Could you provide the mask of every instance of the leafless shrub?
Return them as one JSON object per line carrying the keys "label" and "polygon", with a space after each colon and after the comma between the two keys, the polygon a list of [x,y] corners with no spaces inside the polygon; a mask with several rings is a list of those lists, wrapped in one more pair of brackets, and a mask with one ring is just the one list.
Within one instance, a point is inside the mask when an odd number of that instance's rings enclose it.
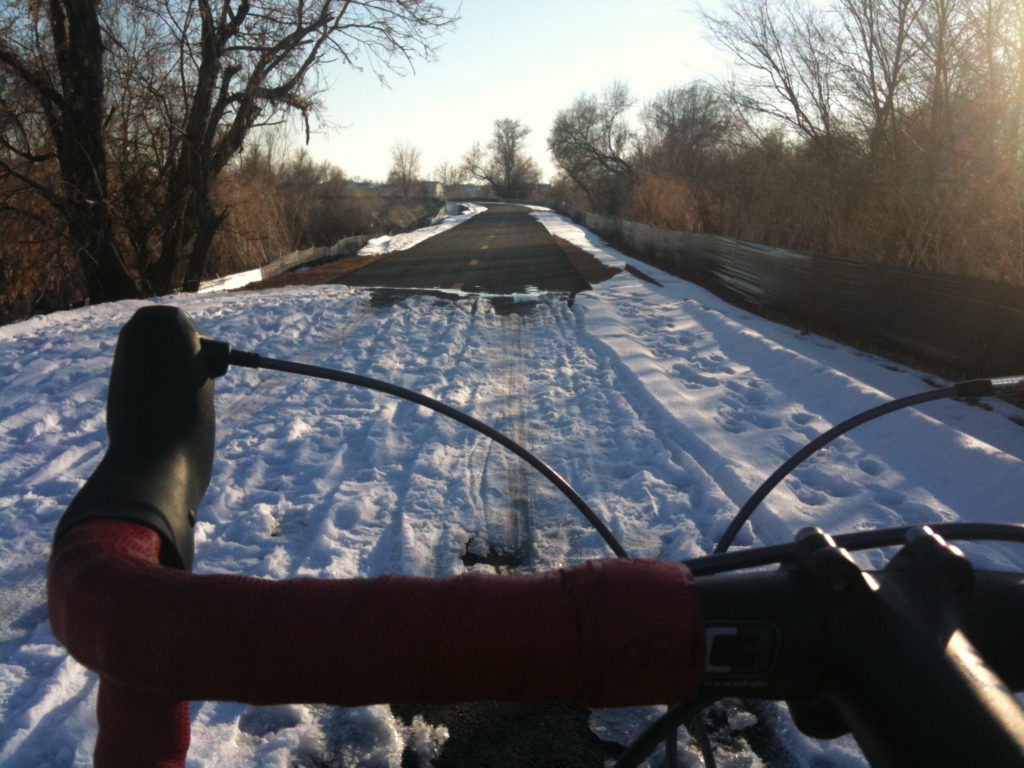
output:
{"label": "leafless shrub", "polygon": [[682,178],[675,176],[645,176],[636,183],[631,200],[621,213],[625,218],[661,227],[690,231],[699,230],[699,207],[690,187]]}

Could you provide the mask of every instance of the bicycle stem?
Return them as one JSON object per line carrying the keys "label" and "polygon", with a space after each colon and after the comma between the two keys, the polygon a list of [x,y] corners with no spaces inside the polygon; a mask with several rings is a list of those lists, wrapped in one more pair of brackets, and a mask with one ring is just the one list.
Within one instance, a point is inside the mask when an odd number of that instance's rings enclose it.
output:
{"label": "bicycle stem", "polygon": [[[1024,765],[1024,713],[1002,680],[1019,689],[1024,683],[1024,666],[1019,659],[1019,639],[1024,633],[1021,575],[975,572],[966,557],[925,526],[907,531],[903,548],[881,573],[863,572],[834,540],[817,529],[806,529],[797,536],[798,561],[775,570],[697,577],[706,623],[707,662],[704,690],[712,695],[787,700],[795,723],[809,736],[830,739],[851,731],[873,766],[944,765],[978,764],[978,744],[985,744],[984,761],[993,765]],[[995,672],[982,660],[991,658]]]}

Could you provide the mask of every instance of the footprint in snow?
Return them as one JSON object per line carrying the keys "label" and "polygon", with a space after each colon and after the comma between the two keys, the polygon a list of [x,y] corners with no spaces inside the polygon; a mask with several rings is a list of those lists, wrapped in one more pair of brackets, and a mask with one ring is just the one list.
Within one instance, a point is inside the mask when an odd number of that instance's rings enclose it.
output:
{"label": "footprint in snow", "polygon": [[795,476],[808,487],[819,490],[834,498],[845,498],[855,496],[862,490],[861,486],[837,475],[832,475],[817,467],[810,467],[794,472]]}
{"label": "footprint in snow", "polygon": [[804,486],[800,486],[792,490],[800,502],[809,506],[819,506],[827,504],[830,500],[828,495],[821,491]]}
{"label": "footprint in snow", "polygon": [[899,507],[898,515],[904,525],[917,525],[944,522],[944,518],[931,508],[923,504],[906,502]]}
{"label": "footprint in snow", "polygon": [[816,428],[810,424],[818,418],[814,415],[806,412],[798,412],[789,416],[789,420],[794,431],[802,435],[808,440],[818,437],[822,430]]}
{"label": "footprint in snow", "polygon": [[726,386],[750,405],[759,405],[764,403],[767,399],[767,395],[761,388],[761,383],[757,381],[752,381],[746,384],[732,380],[726,382]]}
{"label": "footprint in snow", "polygon": [[884,470],[884,465],[880,462],[874,459],[861,459],[858,463],[859,468],[864,472],[875,477],[881,475]]}
{"label": "footprint in snow", "polygon": [[775,416],[754,411],[748,411],[742,415],[756,426],[762,429],[772,429],[782,425],[782,420]]}
{"label": "footprint in snow", "polygon": [[877,503],[892,508],[902,505],[906,500],[905,494],[899,492],[879,485],[871,485],[867,486],[870,491],[872,496]]}
{"label": "footprint in snow", "polygon": [[718,385],[718,380],[710,376],[705,375],[686,364],[679,363],[673,366],[673,371],[683,382],[686,387],[692,389],[696,389],[706,387],[713,387]]}
{"label": "footprint in snow", "polygon": [[718,409],[719,420],[724,430],[737,434],[746,431],[751,425],[763,429],[772,429],[782,425],[782,420],[775,416],[750,409],[743,404],[735,400],[726,400],[724,405]]}
{"label": "footprint in snow", "polygon": [[728,360],[724,356],[717,354],[699,355],[692,360],[693,364],[698,368],[708,373],[719,373],[732,375],[736,372],[732,367],[727,364]]}

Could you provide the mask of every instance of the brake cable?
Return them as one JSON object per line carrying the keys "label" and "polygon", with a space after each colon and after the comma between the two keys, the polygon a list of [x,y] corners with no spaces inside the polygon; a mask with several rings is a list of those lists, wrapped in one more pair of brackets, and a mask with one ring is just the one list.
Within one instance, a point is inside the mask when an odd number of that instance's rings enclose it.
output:
{"label": "brake cable", "polygon": [[548,464],[508,436],[489,425],[440,401],[412,390],[379,380],[345,371],[264,357],[258,354],[230,348],[227,343],[201,338],[201,353],[212,375],[222,375],[230,364],[249,368],[273,370],[351,384],[405,399],[438,412],[489,437],[521,458],[537,470],[571,501],[598,533],[617,557],[628,557],[626,551],[604,522],[571,485]]}
{"label": "brake cable", "polygon": [[794,454],[766,479],[735,515],[713,551],[716,555],[724,553],[732,543],[735,537],[760,503],[779,483],[810,455],[836,438],[856,427],[881,416],[906,407],[949,397],[979,397],[991,395],[1003,396],[1024,393],[1024,375],[1003,378],[966,380],[947,387],[900,398],[862,412],[844,421],[815,438]]}

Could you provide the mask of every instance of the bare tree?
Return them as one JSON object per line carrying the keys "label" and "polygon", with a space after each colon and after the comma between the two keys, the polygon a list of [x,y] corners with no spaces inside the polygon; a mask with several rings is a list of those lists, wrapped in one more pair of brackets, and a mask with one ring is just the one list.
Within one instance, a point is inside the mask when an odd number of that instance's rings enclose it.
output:
{"label": "bare tree", "polygon": [[580,95],[569,109],[560,111],[556,117],[548,141],[548,147],[556,164],[587,196],[595,207],[603,212],[613,213],[620,208],[631,187],[634,170],[630,155],[636,137],[627,122],[627,114],[633,103],[627,85],[616,81],[599,96]]}
{"label": "bare tree", "polygon": [[979,111],[991,131],[991,150],[1014,156],[1024,148],[1019,136],[1020,115],[1024,105],[1021,100],[1024,92],[1024,5],[1017,0],[980,0],[969,5],[967,11],[969,24],[975,33],[971,36],[972,62],[971,79],[981,107]]}
{"label": "bare tree", "polygon": [[703,18],[715,38],[756,76],[746,83],[743,106],[785,123],[827,156],[833,156],[844,135],[844,112],[840,89],[841,65],[836,56],[842,42],[825,11],[818,7],[800,4],[800,0],[730,0],[722,15],[703,14]]}
{"label": "bare tree", "polygon": [[643,137],[640,144],[637,198],[634,203],[640,206],[642,199],[672,186],[672,180],[686,190],[684,194],[676,193],[676,197],[688,200],[689,228],[712,231],[718,228],[713,215],[715,189],[721,182],[722,173],[719,165],[738,132],[734,105],[728,93],[699,80],[685,87],[671,88],[659,94],[642,108]]}
{"label": "bare tree", "polygon": [[[30,0],[11,0],[0,22],[0,77],[31,96],[28,108],[15,116],[16,130],[3,132],[7,144],[3,170],[39,187],[65,219],[89,280],[89,294],[96,301],[142,292],[166,292],[178,287],[195,288],[202,274],[210,244],[226,213],[216,209],[211,195],[213,182],[237,153],[252,129],[297,114],[308,128],[320,112],[321,66],[335,59],[354,65],[366,59],[379,75],[386,71],[401,73],[418,57],[431,57],[436,36],[453,21],[437,4],[415,0],[309,0],[297,3],[280,0],[139,0],[99,4],[90,0],[54,0],[46,5],[46,24],[41,24],[40,4]],[[125,190],[126,216],[138,231],[119,242],[114,231],[107,162],[112,148],[126,168],[139,164],[146,172],[118,176],[145,190]],[[59,160],[62,184],[49,190],[21,168],[23,162],[52,158]],[[126,203],[146,199],[150,207],[133,210]],[[128,259],[122,253],[126,246],[134,251]],[[141,29],[146,45],[133,31]]]}
{"label": "bare tree", "polygon": [[704,171],[708,156],[731,141],[737,129],[737,121],[732,102],[727,94],[705,82],[696,82],[687,86],[672,88],[662,92],[642,108],[644,135],[642,145],[645,162],[671,170],[693,180]]}
{"label": "bare tree", "polygon": [[394,188],[401,197],[411,197],[419,179],[422,153],[419,148],[405,141],[394,144],[391,150],[391,166],[388,177],[388,184]]}
{"label": "bare tree", "polygon": [[885,141],[893,149],[899,145],[899,116],[900,100],[908,101],[909,80],[916,50],[911,34],[921,11],[923,0],[838,0],[837,12],[847,41],[836,53],[843,58],[843,75],[850,100],[859,108],[861,128],[866,132],[869,156],[872,162],[876,161]]}
{"label": "bare tree", "polygon": [[929,121],[928,136],[924,138],[932,176],[937,172],[943,156],[951,150],[957,139],[954,113],[969,82],[964,76],[969,70],[967,60],[970,56],[968,38],[974,31],[969,29],[963,5],[953,0],[925,0],[915,31],[916,42],[921,51],[920,62],[921,103],[926,107]]}
{"label": "bare tree", "polygon": [[450,197],[459,195],[459,188],[465,179],[465,171],[463,167],[459,165],[444,161],[434,169],[434,176],[444,189],[445,195]]}
{"label": "bare tree", "polygon": [[493,133],[485,154],[479,144],[474,145],[464,157],[462,166],[467,176],[488,183],[496,195],[511,198],[523,198],[528,196],[540,179],[540,170],[533,158],[526,154],[525,139],[531,130],[517,120],[507,118],[495,120]]}

